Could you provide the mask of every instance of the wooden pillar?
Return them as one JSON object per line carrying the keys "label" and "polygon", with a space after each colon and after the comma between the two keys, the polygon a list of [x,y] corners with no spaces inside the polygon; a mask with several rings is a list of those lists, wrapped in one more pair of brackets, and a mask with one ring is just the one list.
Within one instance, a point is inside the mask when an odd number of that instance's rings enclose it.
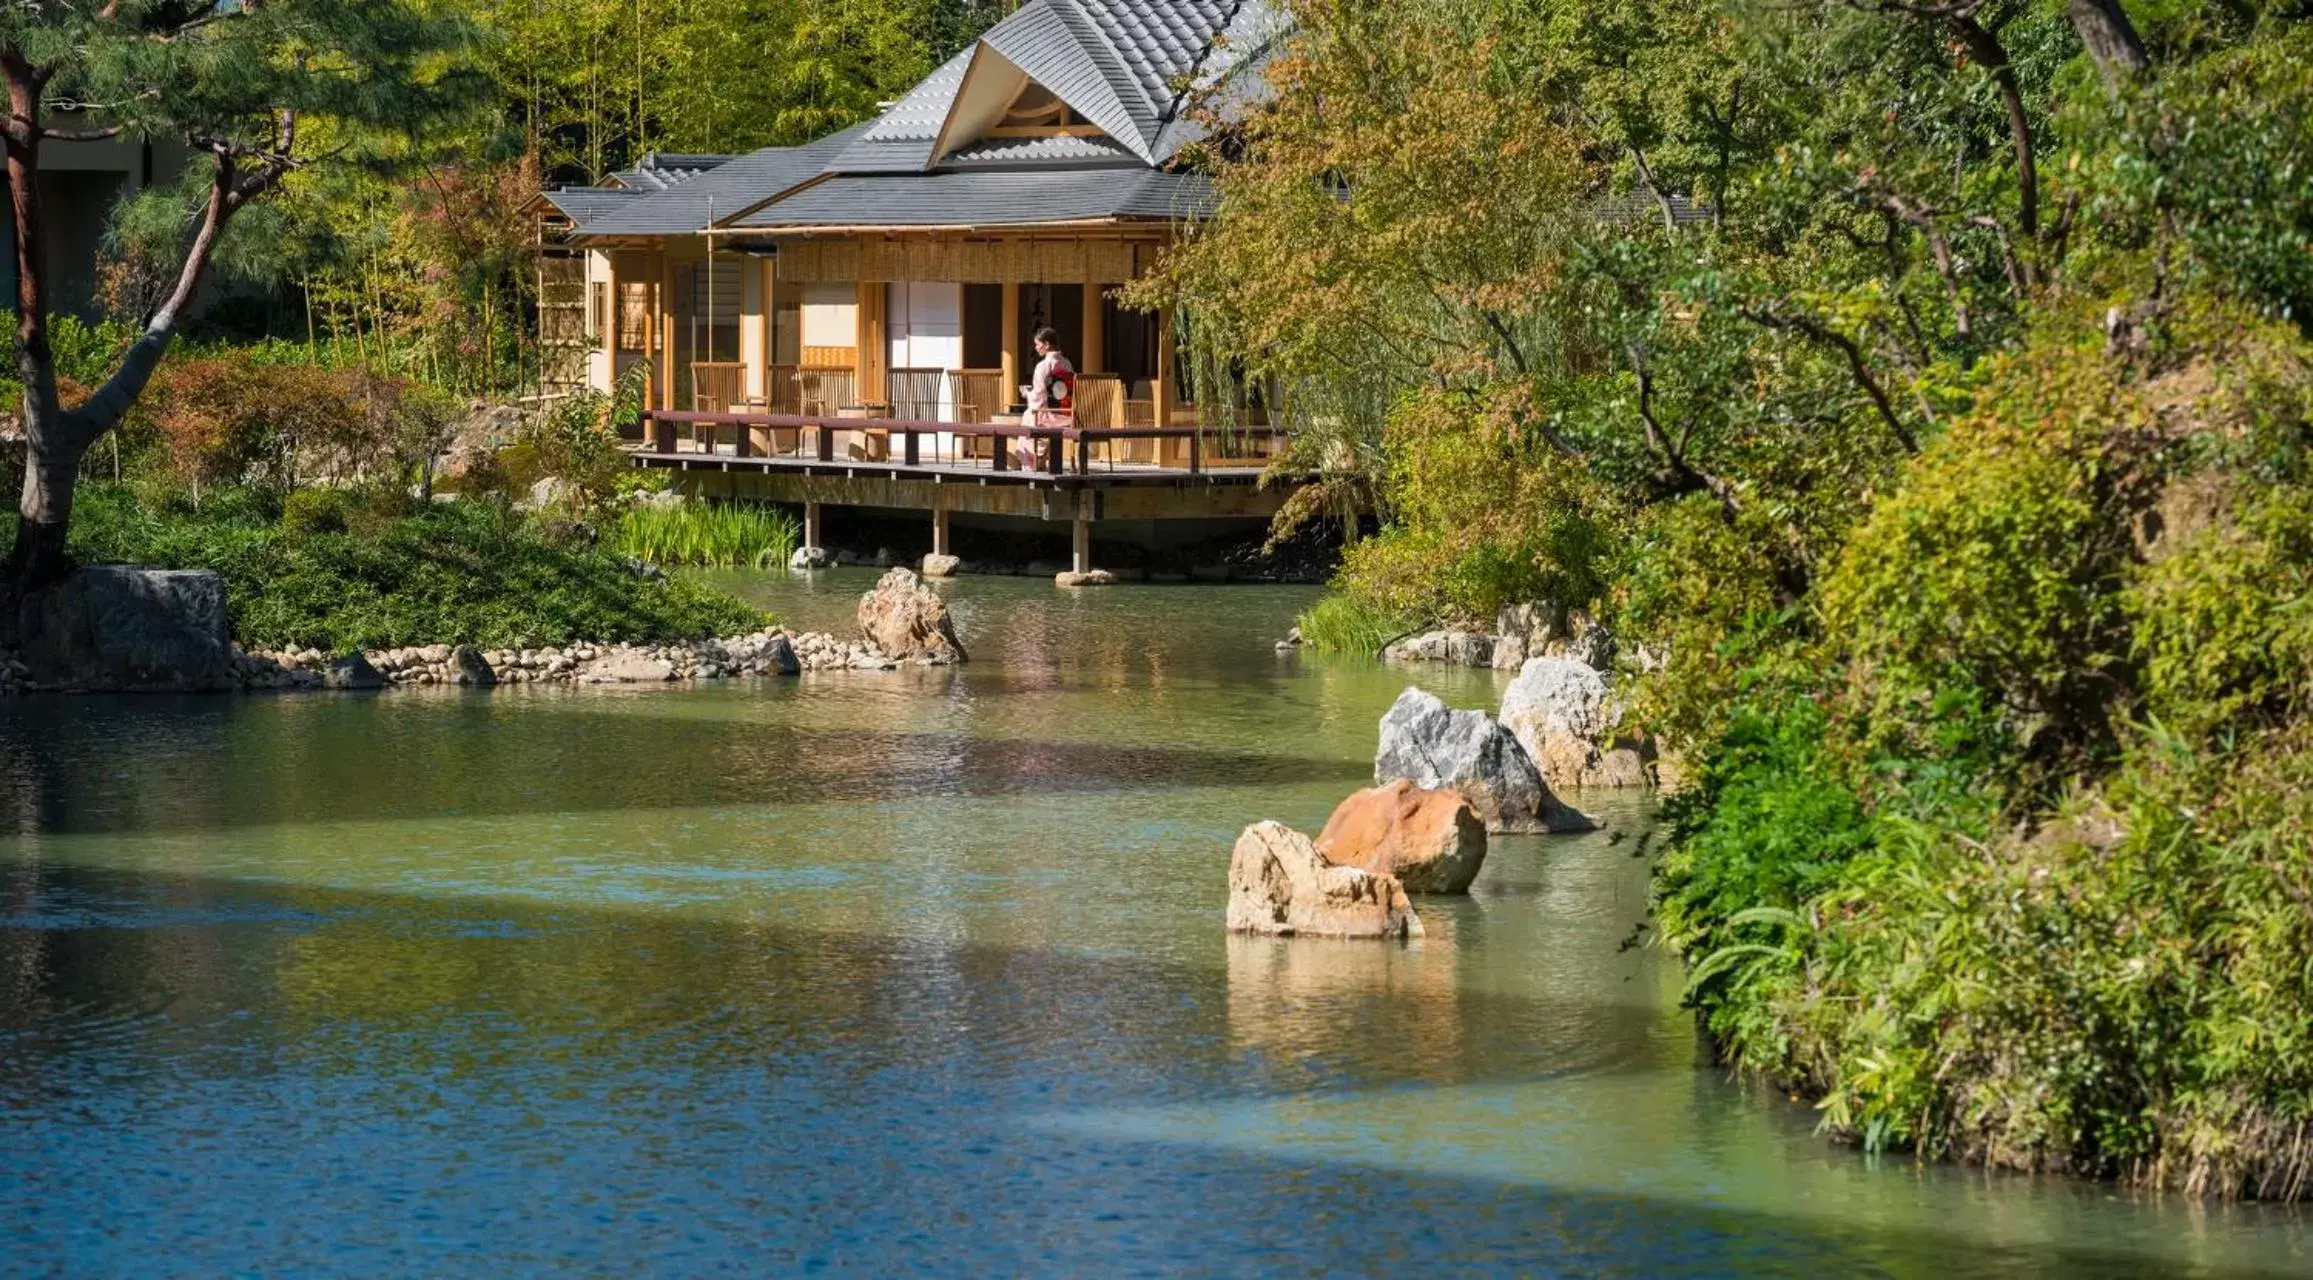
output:
{"label": "wooden pillar", "polygon": [[856,285],[856,327],[855,372],[858,399],[863,404],[889,404],[887,371],[888,367],[887,287],[884,282],[861,280]]}
{"label": "wooden pillar", "polygon": [[[1152,393],[1154,426],[1166,429],[1172,427],[1177,390],[1174,385],[1175,341],[1170,308],[1158,312],[1157,363]],[[1183,453],[1178,440],[1159,438],[1157,455],[1178,465]]]}
{"label": "wooden pillar", "polygon": [[673,311],[675,294],[675,264],[672,258],[661,251],[657,303],[659,335],[659,349],[656,357],[660,376],[658,408],[672,411],[675,407],[675,319]]}
{"label": "wooden pillar", "polygon": [[1072,573],[1085,574],[1092,572],[1091,539],[1091,521],[1080,514],[1073,520],[1072,535]]}
{"label": "wooden pillar", "polygon": [[816,548],[822,546],[822,506],[819,501],[812,500],[804,502],[804,515],[803,548]]}
{"label": "wooden pillar", "polygon": [[1081,373],[1101,373],[1106,371],[1106,339],[1104,293],[1105,286],[1088,279],[1084,286],[1082,351],[1076,365]]}
{"label": "wooden pillar", "polygon": [[946,507],[935,505],[933,512],[933,537],[932,554],[943,556],[953,554],[950,550],[950,512]]}
{"label": "wooden pillar", "polygon": [[644,316],[643,348],[639,354],[645,377],[643,403],[646,408],[658,409],[659,373],[658,365],[659,317],[658,298],[659,290],[655,256],[644,256],[644,278],[640,281]]}
{"label": "wooden pillar", "polygon": [[1174,368],[1176,361],[1175,337],[1170,309],[1159,312],[1157,320],[1158,327],[1157,360],[1153,391],[1155,424],[1160,427],[1171,427],[1171,417],[1177,397],[1177,389],[1174,383]]}
{"label": "wooden pillar", "polygon": [[1019,283],[1008,281],[1002,285],[1002,385],[999,404],[994,407],[993,417],[1000,417],[1005,406],[1013,402],[1024,380],[1019,330],[1020,326],[1020,308]]}
{"label": "wooden pillar", "polygon": [[599,335],[606,354],[606,361],[611,390],[615,391],[619,375],[620,335],[622,308],[621,286],[617,270],[617,252],[613,250],[604,255],[608,271],[606,314],[602,318],[605,331]]}

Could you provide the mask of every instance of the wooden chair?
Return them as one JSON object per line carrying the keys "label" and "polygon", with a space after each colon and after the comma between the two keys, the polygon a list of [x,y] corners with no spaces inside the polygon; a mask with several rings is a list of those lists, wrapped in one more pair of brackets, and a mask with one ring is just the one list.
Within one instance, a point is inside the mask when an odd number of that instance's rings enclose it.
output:
{"label": "wooden chair", "polygon": [[849,367],[837,368],[805,366],[796,371],[799,407],[802,416],[833,417],[840,408],[856,400],[856,371]]}
{"label": "wooden chair", "polygon": [[[1112,374],[1080,374],[1078,378],[1074,424],[1089,429],[1114,429],[1123,426],[1124,387],[1120,377]],[[1115,452],[1124,442],[1109,441],[1096,444],[1097,456],[1113,465],[1118,460]]]}
{"label": "wooden chair", "polygon": [[[995,422],[1009,397],[1002,369],[961,369],[948,372],[957,421],[968,426]],[[994,458],[998,442],[989,437],[971,437],[960,441],[959,453],[963,458],[989,460]]]}
{"label": "wooden chair", "polygon": [[[744,364],[733,362],[692,362],[689,367],[692,381],[692,411],[704,413],[729,413],[746,411],[757,403],[745,395],[746,370]],[[717,452],[718,428],[702,425],[694,431],[701,452],[712,454]]]}

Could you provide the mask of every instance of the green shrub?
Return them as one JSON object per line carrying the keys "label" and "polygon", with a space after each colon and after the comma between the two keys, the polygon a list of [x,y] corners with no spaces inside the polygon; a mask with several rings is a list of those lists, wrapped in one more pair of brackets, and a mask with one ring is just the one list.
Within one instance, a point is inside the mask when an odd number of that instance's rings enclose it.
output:
{"label": "green shrub", "polygon": [[1298,617],[1297,624],[1305,643],[1318,652],[1373,656],[1390,642],[1414,629],[1414,623],[1376,609],[1355,596],[1332,592]]}
{"label": "green shrub", "polygon": [[296,491],[286,496],[282,505],[281,527],[284,533],[293,537],[345,532],[346,526],[347,497],[343,492],[335,489],[317,488]]}
{"label": "green shrub", "polygon": [[653,581],[607,550],[551,545],[532,524],[492,504],[436,504],[393,515],[383,488],[310,500],[292,497],[300,509],[336,504],[347,522],[342,530],[313,526],[291,533],[283,512],[242,491],[219,491],[197,512],[146,508],[124,486],[85,486],[76,514],[73,549],[84,560],[215,569],[226,579],[236,638],[248,648],[308,646],[334,650],[440,643],[517,647],[587,640],[650,641],[738,633],[764,625],[763,614],[729,596],[683,579]]}

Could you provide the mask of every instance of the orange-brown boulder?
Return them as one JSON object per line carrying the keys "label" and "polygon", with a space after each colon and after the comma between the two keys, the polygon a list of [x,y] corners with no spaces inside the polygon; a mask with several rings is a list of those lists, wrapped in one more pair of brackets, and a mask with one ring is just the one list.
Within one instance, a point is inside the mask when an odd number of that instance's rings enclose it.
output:
{"label": "orange-brown boulder", "polygon": [[1315,844],[1330,861],[1396,877],[1410,893],[1465,893],[1482,866],[1488,848],[1485,824],[1467,799],[1453,790],[1420,788],[1401,778],[1384,786],[1358,791],[1337,807]]}

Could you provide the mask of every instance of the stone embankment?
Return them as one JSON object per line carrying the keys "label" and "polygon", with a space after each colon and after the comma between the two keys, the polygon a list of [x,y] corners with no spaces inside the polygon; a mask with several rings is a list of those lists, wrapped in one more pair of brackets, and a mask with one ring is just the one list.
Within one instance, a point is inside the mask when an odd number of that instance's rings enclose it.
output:
{"label": "stone embankment", "polygon": [[652,684],[798,675],[807,671],[889,671],[905,665],[866,644],[816,632],[799,633],[776,629],[733,638],[644,645],[587,643],[515,650],[439,645],[367,651],[359,655],[375,675],[364,678],[349,658],[309,649],[234,653],[233,672],[237,686],[255,690],[554,683],[565,684]]}
{"label": "stone embankment", "polygon": [[[646,645],[585,643],[514,650],[438,645],[375,650],[343,656],[315,649],[231,651],[229,687],[247,690],[341,689],[502,684],[650,684],[800,675],[804,672],[893,670],[931,663],[897,661],[866,644],[823,633],[778,629],[735,638]],[[0,694],[77,688],[72,684],[34,681],[29,667],[14,654],[0,650]],[[460,663],[460,649],[470,650],[469,661]]]}
{"label": "stone embankment", "polygon": [[[1566,611],[1531,603],[1502,609],[1491,630],[1439,629],[1400,638],[1383,649],[1384,661],[1400,663],[1433,663],[1516,671],[1534,657],[1568,658],[1600,670],[1611,669],[1616,651],[1612,635],[1580,610]],[[1647,655],[1634,655],[1643,663]]]}
{"label": "stone embankment", "polygon": [[777,628],[738,637],[655,644],[586,643],[507,650],[437,644],[338,654],[312,649],[249,652],[230,642],[223,583],[214,572],[93,567],[34,597],[22,614],[26,646],[21,652],[0,651],[0,694],[34,691],[364,690],[401,686],[491,687],[502,684],[657,684],[800,675],[808,671],[880,671],[961,663],[966,657],[943,601],[911,572],[897,569],[863,598],[859,613],[861,639]]}
{"label": "stone embankment", "polygon": [[[899,662],[865,644],[817,632],[798,633],[780,629],[742,637],[656,645],[592,644],[500,650],[441,645],[375,650],[344,656],[313,649],[248,652],[233,648],[229,685],[248,690],[338,689],[505,684],[649,684],[785,676],[828,671],[888,671],[925,662]],[[13,654],[0,650],[0,695],[74,687],[34,682],[30,668]]]}

